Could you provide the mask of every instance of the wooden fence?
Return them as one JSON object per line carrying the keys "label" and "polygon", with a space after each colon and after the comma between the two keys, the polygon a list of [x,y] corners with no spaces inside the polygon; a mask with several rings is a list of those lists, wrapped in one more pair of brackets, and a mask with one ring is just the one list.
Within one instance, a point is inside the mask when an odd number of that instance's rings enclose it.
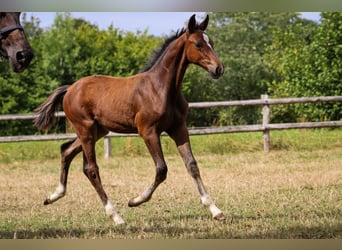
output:
{"label": "wooden fence", "polygon": [[[190,108],[228,107],[235,106],[251,106],[262,105],[262,124],[233,126],[213,127],[189,129],[190,135],[218,134],[222,133],[243,132],[254,132],[259,131],[263,133],[264,149],[268,153],[270,150],[270,130],[277,130],[289,129],[312,128],[335,127],[342,127],[342,120],[336,121],[315,122],[293,123],[284,123],[270,124],[270,106],[280,104],[312,103],[331,102],[342,102],[342,96],[311,97],[293,98],[271,99],[266,95],[262,95],[260,99],[251,100],[233,101],[207,102],[189,103]],[[14,142],[35,141],[58,140],[75,138],[75,134],[56,134],[36,135],[14,136],[8,136],[0,137],[0,142]],[[111,137],[118,137],[137,136],[137,134],[122,134],[110,132],[105,138],[104,141],[105,157],[109,159],[111,152]],[[5,120],[31,120],[35,118],[35,114],[18,114],[16,115],[0,115],[0,121]],[[64,112],[59,112],[55,115],[62,117],[65,116]]]}

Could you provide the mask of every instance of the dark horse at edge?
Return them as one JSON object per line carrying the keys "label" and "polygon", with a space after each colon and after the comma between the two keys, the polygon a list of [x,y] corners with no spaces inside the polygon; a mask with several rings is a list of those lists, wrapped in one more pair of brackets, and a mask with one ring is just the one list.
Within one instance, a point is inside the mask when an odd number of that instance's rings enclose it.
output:
{"label": "dark horse at edge", "polygon": [[20,12],[0,12],[0,48],[1,52],[0,55],[0,59],[8,59],[10,64],[13,71],[19,73],[28,67],[34,55],[34,53],[30,45],[27,40],[25,35],[24,30],[20,23]]}
{"label": "dark horse at edge", "polygon": [[218,220],[223,220],[224,216],[208,194],[202,181],[197,163],[192,153],[189,138],[188,130],[185,123],[188,111],[188,104],[181,91],[181,86],[184,75],[189,64],[196,64],[208,71],[214,79],[221,77],[224,71],[224,67],[214,50],[213,42],[204,31],[208,25],[209,17],[207,16],[203,22],[197,25],[194,14],[189,20],[187,27],[166,40],[164,44],[156,55],[154,62],[142,72],[127,78],[96,75],[82,78],[73,84],[62,86],[56,89],[48,99],[35,110],[37,116],[34,122],[36,127],[42,130],[49,129],[56,121],[55,113],[62,103],[66,115],[78,137],[61,145],[61,172],[59,184],[55,192],[45,200],[44,205],[53,203],[64,196],[66,191],[68,171],[71,162],[76,155],[83,150],[83,171],[97,192],[105,208],[106,214],[118,224],[125,223],[117,212],[103,189],[96,160],[95,147],[96,141],[111,131],[122,133],[138,133],[143,139],[152,157],[156,167],[156,172],[154,180],[150,186],[138,196],[130,200],[128,204],[130,207],[137,206],[149,200],[157,187],[167,178],[167,167],[161,147],[160,136],[163,130],[174,140],[186,166],[188,172],[192,177],[200,195],[201,202],[208,207],[214,218]]}

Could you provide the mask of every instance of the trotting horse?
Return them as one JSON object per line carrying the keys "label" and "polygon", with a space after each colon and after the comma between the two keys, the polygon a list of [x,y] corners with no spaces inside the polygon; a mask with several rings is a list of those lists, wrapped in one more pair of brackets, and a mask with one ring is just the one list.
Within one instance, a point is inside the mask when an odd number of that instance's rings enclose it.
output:
{"label": "trotting horse", "polygon": [[32,59],[34,54],[32,49],[26,38],[23,28],[20,23],[20,12],[0,12],[0,48],[2,53],[0,55],[0,59],[8,59],[13,71],[18,73],[21,72],[28,67]]}
{"label": "trotting horse", "polygon": [[55,192],[45,200],[44,205],[53,203],[64,196],[66,192],[67,179],[70,163],[77,154],[83,151],[83,171],[96,190],[105,208],[106,213],[118,224],[125,223],[108,198],[101,183],[98,166],[96,162],[95,143],[110,131],[125,133],[137,132],[143,139],[154,161],[156,168],[155,178],[152,184],[138,196],[130,200],[128,204],[131,208],[148,201],[159,184],[165,180],[167,175],[167,166],[164,159],[160,141],[160,134],[164,131],[174,140],[186,166],[188,172],[194,180],[200,195],[201,202],[208,207],[214,218],[218,220],[224,220],[224,215],[216,206],[204,187],[196,161],[191,150],[188,131],[185,122],[189,106],[181,92],[181,84],[188,65],[192,63],[200,66],[209,72],[213,78],[217,79],[223,75],[224,69],[223,65],[215,53],[213,43],[205,32],[209,19],[208,15],[201,24],[196,23],[194,14],[189,20],[187,27],[166,40],[164,44],[156,55],[154,62],[142,72],[127,78],[119,78],[108,76],[95,75],[82,78],[73,84],[62,86],[56,89],[48,99],[35,110],[37,116],[34,122],[37,128],[45,130],[55,124],[56,119],[54,115],[62,102],[66,114],[78,137],[61,145],[61,172],[59,185]]}

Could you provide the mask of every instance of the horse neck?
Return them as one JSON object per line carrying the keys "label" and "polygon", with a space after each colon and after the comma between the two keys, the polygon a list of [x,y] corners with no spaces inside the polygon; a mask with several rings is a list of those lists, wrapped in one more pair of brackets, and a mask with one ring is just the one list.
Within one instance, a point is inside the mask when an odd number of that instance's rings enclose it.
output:
{"label": "horse neck", "polygon": [[187,67],[189,63],[186,59],[184,48],[186,39],[186,34],[183,34],[169,45],[165,51],[160,58],[151,69],[152,72],[156,73],[158,79],[155,83],[159,85],[159,88],[163,89],[169,92],[173,90],[177,93],[180,89]]}

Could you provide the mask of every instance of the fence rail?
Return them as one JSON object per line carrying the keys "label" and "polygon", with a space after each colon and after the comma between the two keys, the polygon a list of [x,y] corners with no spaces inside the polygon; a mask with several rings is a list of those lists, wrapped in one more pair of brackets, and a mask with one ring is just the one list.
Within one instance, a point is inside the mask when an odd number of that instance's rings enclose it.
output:
{"label": "fence rail", "polygon": [[[338,121],[313,122],[295,123],[270,123],[270,105],[285,104],[308,103],[335,102],[342,102],[342,96],[311,97],[293,98],[270,99],[267,95],[262,95],[260,99],[236,101],[208,102],[203,102],[189,103],[190,108],[230,107],[233,106],[251,106],[262,105],[262,124],[250,125],[227,126],[221,127],[210,127],[189,129],[189,135],[195,135],[214,134],[240,132],[263,132],[264,145],[264,149],[266,152],[270,151],[270,130],[277,130],[291,129],[312,128],[337,127],[342,127],[342,120]],[[76,135],[72,133],[67,134],[58,134],[36,135],[12,136],[6,136],[0,137],[0,142],[13,142],[36,141],[61,140],[74,138]],[[122,134],[110,132],[105,138],[105,156],[106,158],[110,157],[111,148],[110,137],[126,137],[137,136],[137,134]],[[0,121],[9,120],[32,120],[37,116],[33,114],[16,114],[14,115],[0,115]],[[57,112],[55,116],[65,117],[64,112]]]}
{"label": "fence rail", "polygon": [[304,103],[308,103],[331,102],[342,102],[342,96],[329,96],[311,97],[291,98],[287,98],[271,99],[266,95],[262,95],[260,99],[232,101],[205,102],[199,102],[189,103],[189,107],[192,108],[201,108],[218,107],[241,106],[247,106],[266,105],[287,104]]}

